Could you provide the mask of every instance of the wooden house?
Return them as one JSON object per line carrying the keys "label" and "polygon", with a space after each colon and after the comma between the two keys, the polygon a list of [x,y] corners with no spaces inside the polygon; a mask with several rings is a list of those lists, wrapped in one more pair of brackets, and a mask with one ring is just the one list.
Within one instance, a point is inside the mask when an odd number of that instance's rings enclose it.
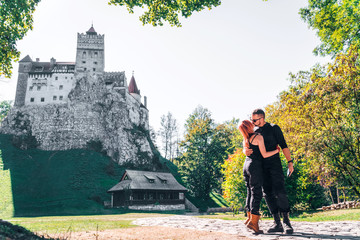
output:
{"label": "wooden house", "polygon": [[187,189],[178,183],[171,173],[157,172],[144,171],[130,170],[126,170],[122,177],[120,182],[107,191],[111,194],[111,207],[119,207],[126,206],[130,208],[137,209],[135,206],[159,206],[157,205],[166,206],[162,210],[168,210],[170,206],[168,205],[182,205],[185,209],[185,193]]}

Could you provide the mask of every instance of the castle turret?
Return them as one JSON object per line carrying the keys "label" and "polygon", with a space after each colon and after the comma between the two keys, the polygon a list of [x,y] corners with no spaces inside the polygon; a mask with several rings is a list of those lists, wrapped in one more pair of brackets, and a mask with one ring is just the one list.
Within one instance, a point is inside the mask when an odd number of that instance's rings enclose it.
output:
{"label": "castle turret", "polygon": [[78,33],[77,43],[76,64],[76,73],[82,72],[99,73],[104,73],[104,35],[99,34],[98,35],[93,26],[85,33],[87,34],[82,34]]}
{"label": "castle turret", "polygon": [[128,88],[129,92],[137,101],[141,103],[141,98],[140,91],[137,86],[134,76],[135,75],[133,75],[130,81]]}
{"label": "castle turret", "polygon": [[25,99],[27,88],[27,84],[29,73],[32,67],[33,62],[29,55],[28,55],[19,61],[18,78],[16,93],[15,102],[14,106],[19,107],[25,105]]}

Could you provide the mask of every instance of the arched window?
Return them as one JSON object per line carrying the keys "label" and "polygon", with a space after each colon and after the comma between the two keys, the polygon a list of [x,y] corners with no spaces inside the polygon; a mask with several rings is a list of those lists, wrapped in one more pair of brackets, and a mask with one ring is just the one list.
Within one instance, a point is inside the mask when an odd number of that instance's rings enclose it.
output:
{"label": "arched window", "polygon": [[86,52],[84,50],[82,57],[85,58],[86,58]]}

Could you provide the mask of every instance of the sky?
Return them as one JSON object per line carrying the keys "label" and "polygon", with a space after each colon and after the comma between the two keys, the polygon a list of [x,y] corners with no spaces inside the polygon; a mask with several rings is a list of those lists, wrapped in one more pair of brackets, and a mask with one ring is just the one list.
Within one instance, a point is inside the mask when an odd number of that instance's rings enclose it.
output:
{"label": "sky", "polygon": [[[221,5],[211,10],[204,10],[186,19],[181,18],[182,28],[172,27],[167,24],[161,27],[143,26],[139,19],[142,9],[136,9],[134,14],[129,14],[124,7],[108,5],[106,0],[42,0],[35,11],[33,29],[16,45],[21,53],[20,60],[28,54],[34,60],[39,57],[41,61],[49,61],[52,56],[58,61],[75,61],[77,33],[84,33],[93,25],[98,34],[105,34],[105,71],[125,71],[129,83],[133,71],[138,86],[143,97],[147,95],[150,123],[155,130],[159,130],[161,116],[171,112],[179,125],[181,132],[186,119],[200,105],[210,110],[215,121],[219,123],[236,118],[243,120],[248,118],[253,109],[262,108],[276,101],[278,94],[289,87],[289,72],[295,73],[301,70],[308,70],[317,63],[325,64],[329,59],[313,55],[312,50],[320,43],[314,31],[308,28],[306,23],[302,21],[298,13],[300,8],[307,5],[307,0],[271,0],[267,1],[255,0],[223,0]],[[15,98],[18,63],[14,63],[13,78],[0,81],[0,100],[11,100]]]}

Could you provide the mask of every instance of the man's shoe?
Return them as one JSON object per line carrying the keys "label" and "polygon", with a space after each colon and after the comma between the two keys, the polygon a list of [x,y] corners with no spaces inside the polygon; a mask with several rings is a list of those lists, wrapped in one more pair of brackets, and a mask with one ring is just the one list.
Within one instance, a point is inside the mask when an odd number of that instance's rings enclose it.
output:
{"label": "man's shoe", "polygon": [[284,228],[286,234],[292,234],[294,230],[293,229],[290,222],[289,216],[289,212],[286,212],[282,213]]}
{"label": "man's shoe", "polygon": [[267,231],[269,233],[280,232],[284,232],[284,229],[281,223],[280,214],[278,213],[274,214],[273,215],[274,219],[274,223],[273,224]]}

